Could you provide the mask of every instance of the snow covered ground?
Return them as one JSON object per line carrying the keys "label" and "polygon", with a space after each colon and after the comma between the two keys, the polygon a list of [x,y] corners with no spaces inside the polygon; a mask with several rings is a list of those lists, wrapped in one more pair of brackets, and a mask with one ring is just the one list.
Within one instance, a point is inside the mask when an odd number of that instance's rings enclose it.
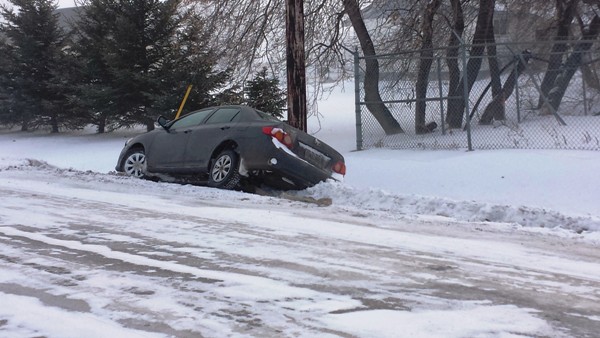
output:
{"label": "snow covered ground", "polygon": [[309,121],[312,132],[345,154],[348,170],[344,183],[326,182],[295,195],[333,198],[329,208],[277,198],[191,186],[135,180],[111,173],[124,141],[137,131],[121,131],[105,135],[82,132],[57,135],[0,130],[0,305],[0,337],[198,337],[250,336],[467,337],[594,337],[600,330],[600,180],[600,156],[597,152],[500,150],[490,151],[438,151],[374,150],[354,152],[353,100],[345,93],[320,102],[321,119]]}

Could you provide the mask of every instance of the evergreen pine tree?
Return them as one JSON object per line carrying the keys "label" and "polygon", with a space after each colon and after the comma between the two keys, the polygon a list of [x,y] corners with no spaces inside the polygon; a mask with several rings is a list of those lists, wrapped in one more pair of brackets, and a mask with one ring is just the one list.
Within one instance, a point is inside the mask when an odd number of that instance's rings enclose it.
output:
{"label": "evergreen pine tree", "polygon": [[229,88],[226,88],[220,92],[215,96],[215,105],[238,105],[246,103],[243,90],[241,89],[239,85],[234,85]]}
{"label": "evergreen pine tree", "polygon": [[106,45],[110,32],[110,24],[114,19],[113,11],[117,8],[109,6],[105,1],[97,1],[93,0],[85,2],[84,6],[78,8],[77,20],[73,24],[75,42],[73,46],[77,54],[78,71],[76,77],[76,92],[72,99],[79,111],[89,123],[96,126],[98,133],[103,133],[108,129],[114,129],[118,127],[118,122],[117,118],[119,111],[114,100],[117,94],[115,82],[106,60]]}
{"label": "evergreen pine tree", "polygon": [[12,47],[5,39],[0,36],[0,124],[11,127],[20,123],[20,115],[18,107],[16,105],[17,99],[16,101],[15,80],[13,82],[16,63],[13,57]]}
{"label": "evergreen pine tree", "polygon": [[202,106],[210,103],[212,96],[208,94],[222,84],[227,77],[227,73],[213,71],[215,60],[207,51],[206,41],[199,18],[183,9],[179,0],[84,0],[81,18],[77,25],[82,48],[81,55],[85,70],[79,100],[85,106],[94,108],[94,116],[107,119],[108,125],[127,126],[138,124],[146,125],[149,130],[154,128],[154,120],[159,115],[173,116],[188,85],[192,84],[194,89],[188,100],[188,106]]}
{"label": "evergreen pine tree", "polygon": [[67,63],[68,58],[65,52],[67,41],[65,32],[58,24],[58,14],[54,13],[57,7],[56,2],[49,0],[8,0],[17,10],[4,5],[0,6],[0,14],[4,20],[0,25],[0,31],[7,37],[1,47],[6,58],[1,64],[4,75],[0,82],[3,88],[4,95],[0,95],[2,101],[4,123],[20,123],[22,131],[43,126],[50,126],[53,132],[58,132],[60,125],[71,123],[66,116],[68,112],[68,81],[64,76],[65,72],[69,67]]}
{"label": "evergreen pine tree", "polygon": [[279,81],[276,77],[269,78],[267,75],[267,68],[265,67],[251,80],[247,81],[245,91],[248,105],[272,115],[278,118],[282,118],[286,105],[286,92],[279,88]]}

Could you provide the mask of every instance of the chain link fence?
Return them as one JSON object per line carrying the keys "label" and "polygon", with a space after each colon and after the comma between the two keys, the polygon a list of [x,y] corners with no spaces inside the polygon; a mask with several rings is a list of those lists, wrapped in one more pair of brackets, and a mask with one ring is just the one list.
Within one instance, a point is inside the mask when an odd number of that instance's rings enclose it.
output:
{"label": "chain link fence", "polygon": [[[504,149],[508,148],[600,150],[600,52],[595,42],[569,41],[559,48],[552,42],[508,43],[485,46],[463,45],[455,49],[443,48],[426,51],[409,51],[397,54],[366,57],[355,54],[355,64],[357,135],[357,149],[378,148],[471,149]],[[373,95],[373,88],[377,88],[383,105],[377,105]],[[473,82],[461,82],[465,74],[470,72]],[[378,65],[378,82],[373,71],[374,60]],[[484,50],[481,56],[476,56],[475,50],[479,47]],[[481,63],[478,70],[472,71],[477,63]]]}

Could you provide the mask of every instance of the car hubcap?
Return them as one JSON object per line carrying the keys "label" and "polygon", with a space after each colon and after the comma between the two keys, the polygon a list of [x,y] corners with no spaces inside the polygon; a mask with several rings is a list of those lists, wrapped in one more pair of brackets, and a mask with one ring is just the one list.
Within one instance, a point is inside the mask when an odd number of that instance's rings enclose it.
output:
{"label": "car hubcap", "polygon": [[226,178],[230,171],[232,166],[232,160],[230,156],[221,156],[216,161],[211,174],[213,181],[218,183],[222,181]]}
{"label": "car hubcap", "polygon": [[140,178],[144,175],[146,168],[146,161],[144,153],[134,153],[127,158],[124,167],[126,174],[132,176]]}

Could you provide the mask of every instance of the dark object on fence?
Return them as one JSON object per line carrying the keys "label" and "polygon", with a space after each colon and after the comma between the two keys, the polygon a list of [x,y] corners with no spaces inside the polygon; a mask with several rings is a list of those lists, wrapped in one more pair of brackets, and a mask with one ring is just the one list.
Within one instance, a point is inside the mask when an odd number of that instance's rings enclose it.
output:
{"label": "dark object on fence", "polygon": [[417,126],[416,133],[419,134],[424,134],[433,132],[438,126],[438,124],[436,122],[432,121],[432,122],[422,125]]}

